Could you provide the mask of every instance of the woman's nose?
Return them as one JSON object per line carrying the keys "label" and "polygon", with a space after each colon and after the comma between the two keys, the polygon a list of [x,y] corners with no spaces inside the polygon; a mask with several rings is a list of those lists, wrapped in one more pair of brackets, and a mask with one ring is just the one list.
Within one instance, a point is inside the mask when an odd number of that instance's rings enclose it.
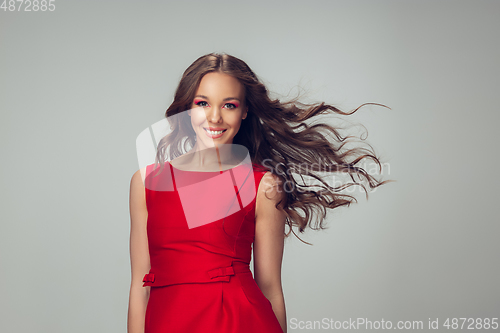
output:
{"label": "woman's nose", "polygon": [[215,106],[210,108],[209,109],[207,116],[207,121],[211,122],[212,123],[217,123],[221,122],[222,118],[221,113],[221,109]]}

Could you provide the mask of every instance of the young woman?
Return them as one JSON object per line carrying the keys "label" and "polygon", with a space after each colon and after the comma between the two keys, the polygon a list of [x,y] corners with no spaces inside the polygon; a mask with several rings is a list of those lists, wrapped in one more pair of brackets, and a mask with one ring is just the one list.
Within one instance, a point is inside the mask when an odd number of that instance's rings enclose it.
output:
{"label": "young woman", "polygon": [[[326,103],[311,105],[270,99],[267,90],[254,73],[242,60],[226,54],[209,54],[199,58],[185,71],[177,89],[174,100],[166,113],[172,132],[161,139],[157,147],[156,163],[136,172],[131,179],[130,198],[131,230],[130,248],[132,275],[128,319],[128,333],[191,332],[287,332],[285,304],[281,282],[281,266],[285,239],[296,226],[301,233],[307,228],[322,229],[326,210],[349,204],[356,198],[338,192],[350,185],[364,185],[356,182],[333,188],[322,179],[317,172],[344,172],[353,178],[354,173],[374,188],[385,183],[376,180],[357,164],[365,158],[373,159],[381,168],[379,160],[370,150],[359,148],[341,150],[347,141],[335,128],[325,124],[307,125],[304,121],[328,112],[349,115]],[[296,175],[313,177],[321,182],[318,189],[296,181]],[[249,269],[253,244],[254,275]],[[312,223],[313,211],[320,212],[319,219]],[[334,134],[329,141],[324,133]]]}

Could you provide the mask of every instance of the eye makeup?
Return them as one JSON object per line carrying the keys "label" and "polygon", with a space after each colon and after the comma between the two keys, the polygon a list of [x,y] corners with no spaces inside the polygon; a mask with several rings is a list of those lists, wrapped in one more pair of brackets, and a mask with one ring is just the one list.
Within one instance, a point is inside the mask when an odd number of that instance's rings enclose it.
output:
{"label": "eye makeup", "polygon": [[[234,109],[238,108],[240,104],[236,101],[232,102],[228,102],[224,104],[224,106],[229,105],[233,105],[234,107],[229,109]],[[202,99],[194,99],[193,104],[197,105],[202,102],[207,104],[208,107],[209,105],[209,103]]]}
{"label": "eye makeup", "polygon": [[204,102],[208,104],[205,100],[199,99],[195,99],[193,103],[196,105],[201,102]]}

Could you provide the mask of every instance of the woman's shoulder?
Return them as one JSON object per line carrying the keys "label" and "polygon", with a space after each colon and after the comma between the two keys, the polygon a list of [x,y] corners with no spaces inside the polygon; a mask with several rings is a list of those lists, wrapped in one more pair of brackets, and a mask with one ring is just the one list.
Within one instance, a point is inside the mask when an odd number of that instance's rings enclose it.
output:
{"label": "woman's shoulder", "polygon": [[257,175],[256,180],[259,184],[259,189],[266,191],[272,188],[276,188],[276,186],[280,186],[282,182],[280,177],[279,177],[274,173],[272,172],[272,168],[266,166],[262,164],[257,162],[252,163],[254,169],[254,173]]}
{"label": "woman's shoulder", "polygon": [[264,165],[258,162],[252,162],[252,165],[255,172],[260,173],[264,173],[272,171],[270,169],[270,168],[265,167]]}

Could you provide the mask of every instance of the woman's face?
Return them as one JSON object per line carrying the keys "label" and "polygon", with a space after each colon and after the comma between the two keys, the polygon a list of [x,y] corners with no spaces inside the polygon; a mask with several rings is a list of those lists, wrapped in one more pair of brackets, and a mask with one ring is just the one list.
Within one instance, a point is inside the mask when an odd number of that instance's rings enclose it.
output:
{"label": "woman's face", "polygon": [[191,123],[197,136],[197,149],[205,149],[220,144],[231,144],[241,125],[242,119],[245,119],[247,115],[247,108],[245,104],[245,95],[244,86],[235,78],[227,74],[216,72],[212,72],[203,76],[192,103],[191,110],[187,111],[191,118]]}

